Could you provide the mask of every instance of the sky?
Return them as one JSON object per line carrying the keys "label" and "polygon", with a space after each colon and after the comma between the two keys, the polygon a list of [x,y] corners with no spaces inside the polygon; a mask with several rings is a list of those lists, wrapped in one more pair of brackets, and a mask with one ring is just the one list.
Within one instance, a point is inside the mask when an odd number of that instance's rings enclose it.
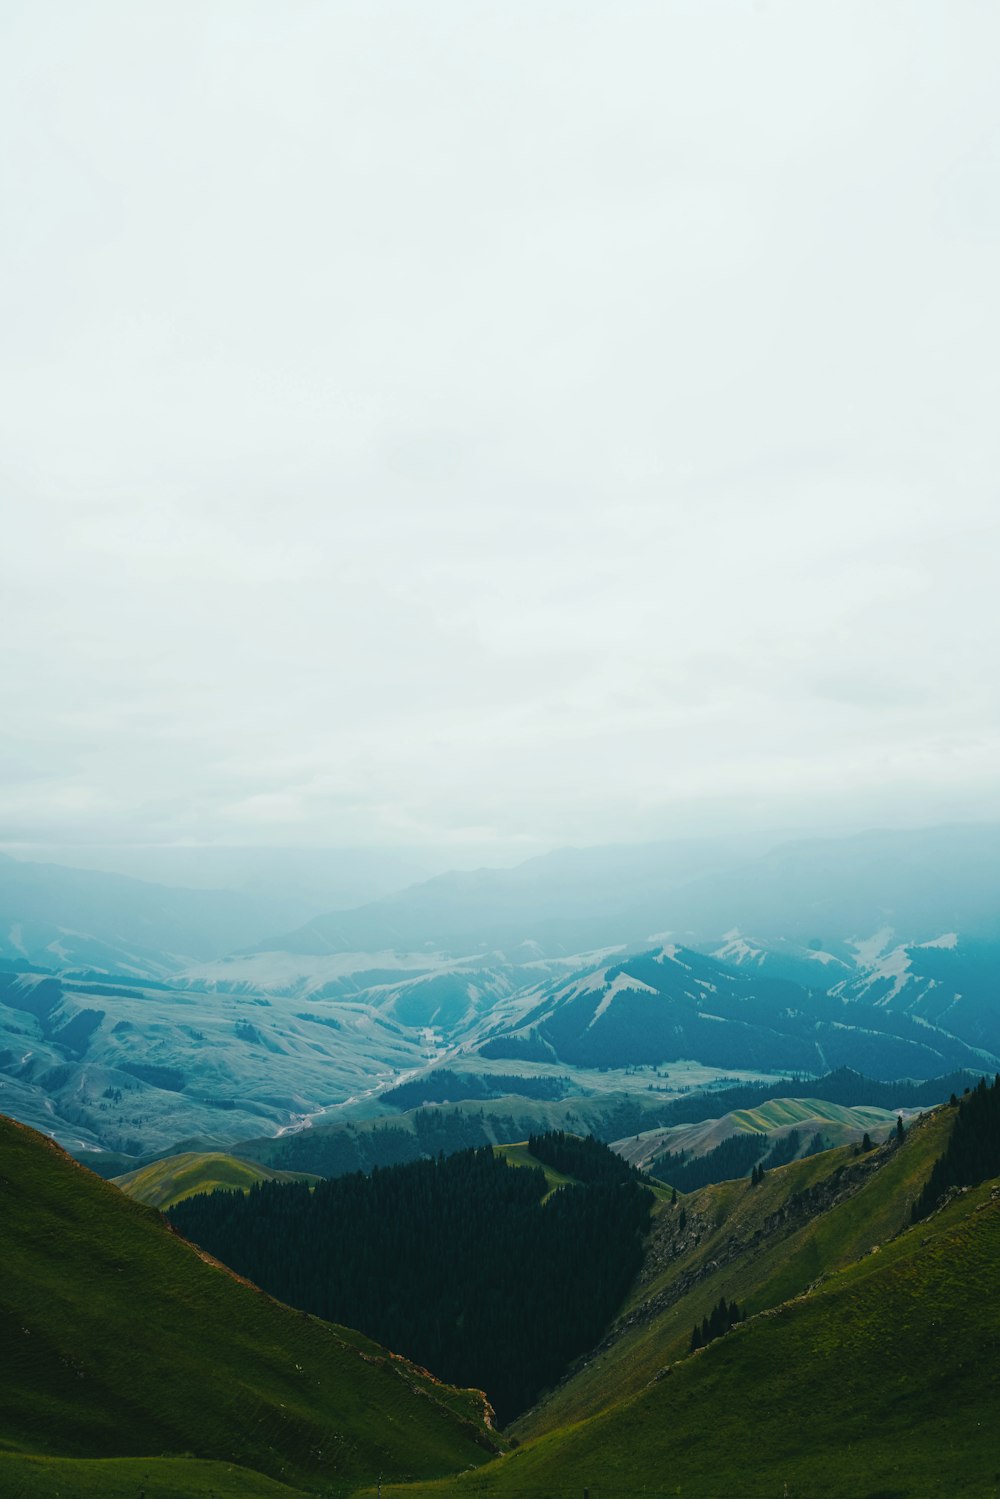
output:
{"label": "sky", "polygon": [[143,0],[6,0],[0,12],[0,627],[0,845],[220,844],[435,848],[508,860],[549,847],[765,827],[830,829],[1000,818],[1000,496],[1000,92],[1000,11],[991,0],[655,0],[433,0]]}

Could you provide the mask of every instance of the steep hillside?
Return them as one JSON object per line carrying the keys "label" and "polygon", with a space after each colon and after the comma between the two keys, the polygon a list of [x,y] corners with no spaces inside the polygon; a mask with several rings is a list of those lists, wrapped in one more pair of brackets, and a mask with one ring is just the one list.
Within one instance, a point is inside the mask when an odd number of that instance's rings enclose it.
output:
{"label": "steep hillside", "polygon": [[0,1447],[45,1458],[87,1459],[134,1458],[154,1466],[162,1454],[185,1454],[220,1465],[214,1488],[227,1493],[225,1466],[235,1464],[297,1488],[346,1487],[379,1474],[431,1475],[482,1462],[490,1445],[482,1397],[475,1392],[453,1390],[359,1335],[292,1311],[206,1259],[166,1226],[161,1216],[80,1167],[50,1141],[11,1121],[0,1119],[0,1255],[5,1271],[0,1291]]}
{"label": "steep hillside", "polygon": [[866,1132],[883,1139],[901,1111],[906,1118],[915,1110],[895,1110],[867,1105],[849,1107],[813,1098],[775,1098],[755,1108],[736,1110],[695,1123],[650,1130],[615,1143],[613,1148],[634,1166],[659,1174],[655,1165],[668,1153],[698,1159],[713,1151],[733,1135],[745,1133],[767,1136],[767,1149],[794,1133],[800,1136],[804,1146],[816,1135],[821,1136],[823,1149],[861,1140]]}
{"label": "steep hillside", "polygon": [[[1000,1244],[1000,1197],[984,1187],[938,1219],[920,1241],[915,1232],[833,1276],[813,1293],[750,1320],[604,1414],[524,1446],[488,1474],[492,1494],[606,1492],[668,1492],[686,1499],[716,1499],[720,1495],[762,1499],[788,1493],[791,1499],[943,1499],[956,1493],[986,1499],[997,1492],[995,1417],[1000,1389],[993,1350],[1000,1332],[1000,1313],[991,1292]],[[473,1483],[460,1479],[428,1489],[418,1484],[401,1494],[469,1494]]]}
{"label": "steep hillside", "polygon": [[316,1491],[293,1488],[233,1462],[203,1461],[190,1457],[70,1459],[0,1451],[0,1493],[19,1499],[101,1499],[153,1499],[312,1499]]}
{"label": "steep hillside", "polygon": [[854,1147],[841,1147],[768,1172],[759,1187],[752,1186],[746,1177],[706,1187],[658,1210],[647,1245],[644,1268],[627,1306],[603,1345],[588,1358],[586,1365],[525,1420],[532,1433],[587,1416],[643,1386],[661,1367],[686,1355],[692,1330],[723,1296],[752,1316],[805,1291],[818,1277],[853,1261],[909,1223],[912,1206],[946,1142],[954,1113],[947,1108],[927,1115],[908,1129],[902,1147],[893,1142],[857,1156]]}
{"label": "steep hillside", "polygon": [[222,1189],[246,1191],[256,1182],[264,1180],[315,1180],[319,1178],[272,1171],[253,1162],[241,1160],[223,1153],[201,1153],[188,1152],[159,1160],[138,1170],[113,1178],[113,1183],[137,1201],[164,1210],[192,1195]]}
{"label": "steep hillside", "polygon": [[[654,1198],[619,1157],[597,1141],[545,1134],[528,1141],[534,1164],[485,1148],[320,1182],[312,1191],[299,1184],[259,1183],[246,1195],[226,1192],[189,1198],[170,1211],[175,1226],[208,1251],[293,1305],[339,1321],[349,1317],[359,1328],[454,1382],[482,1387],[504,1422],[522,1411],[600,1336],[618,1309],[642,1261],[642,1240]],[[560,1175],[546,1175],[542,1162]]]}
{"label": "steep hillside", "polygon": [[50,974],[0,972],[0,1105],[5,1112],[55,1137],[69,1149],[140,1157],[169,1150],[180,1141],[198,1137],[217,1150],[254,1134],[274,1133],[333,1104],[376,1092],[426,1062],[427,1044],[419,1030],[405,1030],[368,1005],[239,994],[206,995],[139,980],[129,983],[97,977],[75,981]]}
{"label": "steep hillside", "polygon": [[888,1015],[909,1016],[920,1024],[951,1033],[971,1046],[993,1051],[997,1049],[1000,987],[1000,944],[995,940],[973,940],[954,931],[944,931],[938,938],[919,944],[889,944],[860,964],[852,975],[839,974],[830,994],[844,1002],[844,1023],[855,1023],[856,1016],[871,1008],[881,1009]]}
{"label": "steep hillside", "polygon": [[[992,1289],[1000,1253],[1000,1185],[995,1180],[955,1194],[924,1223],[903,1227],[911,1203],[948,1138],[956,1112],[946,1107],[912,1126],[903,1143],[860,1155],[840,1150],[772,1172],[758,1189],[741,1182],[704,1189],[680,1207],[661,1211],[646,1275],[606,1345],[515,1429],[522,1445],[472,1482],[462,1478],[401,1491],[411,1496],[471,1494],[487,1484],[494,1495],[667,1492],[688,1499],[769,1499],[784,1493],[791,1499],[941,1499],[954,1493],[992,1497],[1000,1484],[994,1429],[1000,1382],[995,1350],[1000,1334],[1000,1312]],[[746,1320],[702,1350],[689,1355],[692,1327],[722,1296],[737,1300]]]}
{"label": "steep hillside", "polygon": [[552,1061],[583,1068],[668,1063],[688,1057],[719,1068],[787,1069],[816,1073],[847,1066],[881,1077],[930,1077],[956,1067],[976,1067],[993,1062],[993,1051],[978,1049],[986,1039],[1000,1051],[1000,1029],[978,1027],[975,1047],[946,1029],[946,1014],[936,1026],[927,1016],[869,1001],[852,1003],[820,987],[814,991],[756,968],[736,967],[670,941],[649,950],[591,964],[558,979],[549,978],[518,997],[521,1015],[486,1038],[485,1054],[495,1058],[544,1049]]}

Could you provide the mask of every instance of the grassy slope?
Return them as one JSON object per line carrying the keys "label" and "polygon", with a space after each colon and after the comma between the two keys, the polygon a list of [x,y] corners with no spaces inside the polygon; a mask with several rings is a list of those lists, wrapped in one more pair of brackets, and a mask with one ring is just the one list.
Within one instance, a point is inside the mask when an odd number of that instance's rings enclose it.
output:
{"label": "grassy slope", "polygon": [[207,1260],[166,1226],[158,1213],[132,1200],[73,1162],[52,1141],[0,1117],[0,1366],[0,1448],[71,1458],[185,1455],[239,1464],[300,1488],[347,1485],[376,1473],[417,1476],[448,1472],[485,1459],[481,1395],[451,1390],[359,1335],[290,1310]]}
{"label": "grassy slope", "polygon": [[[724,1295],[752,1316],[806,1290],[821,1274],[848,1264],[897,1231],[909,1217],[909,1209],[943,1148],[954,1115],[951,1110],[941,1110],[911,1127],[902,1150],[879,1149],[859,1159],[848,1146],[802,1160],[768,1173],[760,1187],[752,1189],[745,1178],[707,1187],[682,1199],[687,1227],[680,1229],[680,1208],[661,1203],[655,1218],[645,1268],[623,1312],[610,1345],[598,1350],[578,1372],[514,1428],[519,1437],[534,1435],[593,1414],[642,1387],[663,1366],[686,1355],[692,1329]],[[849,1175],[868,1173],[860,1190],[803,1223],[789,1206],[795,1194],[822,1187],[840,1167]],[[689,1282],[691,1288],[678,1298],[675,1288]]]}
{"label": "grassy slope", "polygon": [[189,1152],[164,1158],[142,1168],[113,1178],[114,1184],[141,1203],[165,1209],[195,1194],[223,1188],[246,1191],[256,1182],[264,1180],[318,1180],[303,1174],[280,1172],[222,1153],[200,1153]]}
{"label": "grassy slope", "polygon": [[493,1146],[494,1154],[500,1156],[511,1165],[543,1170],[547,1185],[546,1201],[557,1188],[568,1185],[579,1185],[577,1178],[563,1174],[546,1163],[540,1161],[530,1152],[527,1141],[517,1143]]}
{"label": "grassy slope", "polygon": [[[779,1098],[752,1109],[733,1111],[722,1116],[697,1123],[647,1131],[636,1138],[615,1142],[615,1149],[633,1164],[644,1170],[660,1153],[686,1151],[696,1157],[707,1154],[735,1132],[764,1133],[776,1137],[796,1128],[803,1136],[803,1146],[814,1133],[820,1133],[828,1147],[860,1140],[867,1130],[874,1138],[883,1139],[896,1122],[896,1112],[873,1106],[847,1107],[810,1098]],[[907,1117],[917,1111],[903,1110]]]}
{"label": "grassy slope", "polygon": [[184,1458],[80,1459],[48,1458],[25,1454],[0,1452],[0,1492],[8,1499],[135,1499],[140,1495],[145,1499],[304,1499],[305,1490],[293,1488],[235,1464]]}
{"label": "grassy slope", "polygon": [[[846,1219],[835,1206],[819,1219],[829,1240],[821,1247],[844,1262],[811,1291],[757,1315],[709,1348],[674,1364],[670,1374],[641,1383],[635,1392],[592,1418],[560,1425],[481,1473],[474,1484],[464,1478],[406,1489],[407,1495],[461,1495],[488,1484],[491,1494],[578,1494],[588,1486],[594,1499],[643,1490],[691,1499],[773,1499],[784,1492],[794,1499],[930,1499],[947,1495],[996,1496],[1000,1491],[1000,1454],[995,1435],[1000,1382],[1000,1306],[994,1293],[1000,1253],[1000,1186],[991,1183],[959,1196],[928,1222],[903,1230],[873,1253],[861,1252],[873,1235],[898,1228],[899,1213],[889,1214],[908,1195],[932,1136],[949,1123],[939,1117],[876,1173],[883,1201],[870,1201],[872,1227],[861,1226],[861,1192],[851,1199]],[[886,1185],[892,1167],[897,1173],[893,1191]]]}

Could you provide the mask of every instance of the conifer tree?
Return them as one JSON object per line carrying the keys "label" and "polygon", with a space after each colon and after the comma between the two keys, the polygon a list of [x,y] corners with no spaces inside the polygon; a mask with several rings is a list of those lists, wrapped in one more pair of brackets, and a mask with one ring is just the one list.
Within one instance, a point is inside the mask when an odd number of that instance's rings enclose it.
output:
{"label": "conifer tree", "polygon": [[488,1146],[406,1165],[376,1166],[369,1176],[357,1173],[316,1183],[266,1181],[245,1194],[225,1191],[191,1197],[170,1210],[177,1227],[208,1251],[280,1299],[331,1321],[347,1324],[429,1368],[449,1383],[486,1389],[502,1421],[524,1409],[561,1376],[570,1360],[596,1343],[639,1267],[652,1196],[620,1158],[598,1142],[559,1142],[554,1147],[575,1156],[573,1174],[591,1180],[548,1194],[542,1168],[511,1167]]}

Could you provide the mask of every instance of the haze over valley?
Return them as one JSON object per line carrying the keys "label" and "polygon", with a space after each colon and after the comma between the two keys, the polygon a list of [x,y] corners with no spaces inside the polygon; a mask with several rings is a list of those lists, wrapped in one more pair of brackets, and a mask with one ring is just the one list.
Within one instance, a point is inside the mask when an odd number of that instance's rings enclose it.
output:
{"label": "haze over valley", "polygon": [[998,1499],[1000,1273],[1000,423],[1000,9],[977,0],[572,0],[198,0],[6,0],[0,17],[0,957],[0,1495],[46,1499]]}
{"label": "haze over valley", "polygon": [[352,909],[323,913],[286,932],[287,903],[234,891],[196,891],[48,865],[3,859],[0,996],[0,1079],[6,1110],[76,1150],[142,1158],[195,1138],[212,1147],[395,1111],[382,1097],[437,1104],[441,1073],[466,1078],[469,1098],[486,1090],[493,1073],[514,1093],[521,1075],[555,1102],[631,1094],[648,1104],[667,1090],[718,1077],[819,1076],[846,1066],[873,1078],[922,1077],[1000,1066],[1000,1029],[995,994],[1000,838],[992,827],[956,827],[791,843],[743,858],[711,842],[567,850],[511,867],[444,874]]}

